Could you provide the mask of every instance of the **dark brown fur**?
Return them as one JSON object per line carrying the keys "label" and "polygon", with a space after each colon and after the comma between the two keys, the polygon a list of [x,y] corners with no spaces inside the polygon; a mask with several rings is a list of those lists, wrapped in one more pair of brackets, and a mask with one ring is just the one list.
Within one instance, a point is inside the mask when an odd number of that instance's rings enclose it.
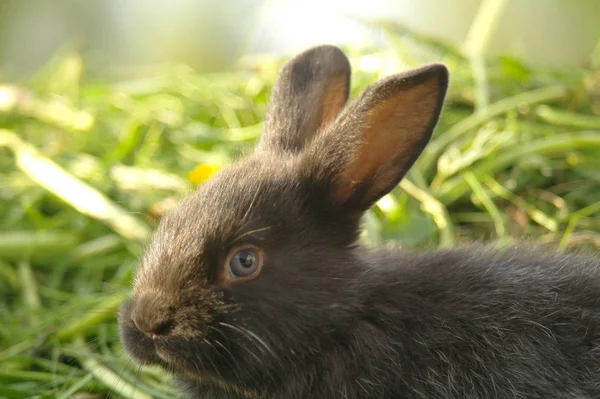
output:
{"label": "dark brown fur", "polygon": [[[447,68],[436,64],[384,79],[347,107],[350,67],[344,54],[333,46],[320,46],[301,54],[286,65],[275,88],[266,131],[255,153],[219,172],[161,222],[140,266],[131,298],[124,304],[119,318],[123,346],[139,363],[160,365],[174,373],[185,397],[197,398],[600,398],[600,262],[596,258],[552,252],[525,246],[496,251],[480,246],[424,253],[371,251],[356,244],[362,213],[399,183],[428,141],[442,108],[448,81]],[[266,259],[261,273],[254,279],[225,287],[218,284],[228,251],[241,243],[263,248]]]}

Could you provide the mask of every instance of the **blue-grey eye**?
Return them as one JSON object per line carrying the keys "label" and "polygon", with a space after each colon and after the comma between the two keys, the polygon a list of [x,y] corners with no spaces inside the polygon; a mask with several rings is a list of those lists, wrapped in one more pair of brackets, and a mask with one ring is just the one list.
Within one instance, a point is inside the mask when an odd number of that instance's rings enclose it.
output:
{"label": "blue-grey eye", "polygon": [[257,271],[259,267],[260,263],[259,255],[257,251],[253,249],[243,249],[236,252],[231,258],[229,262],[229,269],[232,277],[247,277],[251,275]]}

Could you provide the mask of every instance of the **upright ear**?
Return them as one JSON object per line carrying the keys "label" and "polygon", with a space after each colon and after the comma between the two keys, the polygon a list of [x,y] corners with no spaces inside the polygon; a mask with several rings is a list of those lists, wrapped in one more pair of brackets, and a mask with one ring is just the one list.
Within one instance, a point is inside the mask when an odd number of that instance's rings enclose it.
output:
{"label": "upright ear", "polygon": [[328,45],[322,45],[308,50],[298,55],[284,66],[275,85],[267,113],[265,131],[257,147],[257,151],[270,150],[296,152],[303,148],[306,143],[318,132],[327,127],[338,115],[348,99],[349,93],[351,68],[348,59],[341,50],[334,46]]}
{"label": "upright ear", "polygon": [[408,72],[388,77],[365,91],[357,101],[347,108],[337,121],[312,147],[307,153],[309,163],[321,164],[319,174],[327,176],[329,196],[334,205],[355,213],[361,213],[396,186],[417,159],[428,142],[436,125],[443,106],[448,84],[448,70],[443,64],[431,64]]}

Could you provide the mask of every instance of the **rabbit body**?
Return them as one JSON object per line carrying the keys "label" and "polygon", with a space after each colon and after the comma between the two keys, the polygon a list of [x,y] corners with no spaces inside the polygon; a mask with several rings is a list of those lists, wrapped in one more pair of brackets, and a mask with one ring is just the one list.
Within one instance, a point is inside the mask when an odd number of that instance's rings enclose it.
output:
{"label": "rabbit body", "polygon": [[254,153],[221,170],[162,219],[137,271],[131,298],[124,303],[118,316],[124,349],[140,363],[159,365],[174,374],[183,395],[190,398],[475,398],[600,398],[600,261],[595,255],[569,254],[526,245],[502,249],[474,246],[430,252],[369,250],[357,244],[363,212],[396,186],[427,144],[441,112],[448,83],[448,72],[442,65],[434,64],[381,80],[348,106],[350,65],[343,53],[333,46],[320,46],[299,55],[283,67],[269,108],[264,133]]}
{"label": "rabbit body", "polygon": [[[363,260],[364,274],[358,273],[356,279],[347,281],[349,298],[339,297],[340,303],[352,303],[353,308],[335,331],[312,330],[313,341],[302,336],[303,344],[289,342],[290,348],[303,347],[309,353],[303,360],[292,355],[274,362],[271,369],[262,369],[268,389],[256,397],[289,398],[552,398],[600,398],[600,283],[600,264],[597,260],[577,255],[546,253],[532,247],[522,246],[498,251],[476,247],[430,253],[372,254]],[[191,398],[210,397],[218,398],[241,397],[210,383],[180,382]],[[250,374],[246,375],[250,384],[257,377]]]}

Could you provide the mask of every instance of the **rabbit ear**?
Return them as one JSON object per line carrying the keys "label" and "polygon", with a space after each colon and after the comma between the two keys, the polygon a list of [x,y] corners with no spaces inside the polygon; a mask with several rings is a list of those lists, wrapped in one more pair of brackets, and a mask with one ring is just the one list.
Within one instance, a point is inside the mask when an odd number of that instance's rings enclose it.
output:
{"label": "rabbit ear", "polygon": [[267,113],[265,131],[257,147],[258,150],[299,151],[317,132],[321,131],[336,118],[348,99],[350,83],[350,64],[343,52],[335,46],[323,45],[308,50],[298,55],[284,66],[275,85]]}
{"label": "rabbit ear", "polygon": [[362,212],[395,187],[416,160],[428,142],[437,123],[447,91],[448,81],[448,71],[443,64],[431,64],[408,72],[388,77],[370,88],[337,119],[335,124],[313,144],[307,154],[310,163],[321,163],[319,175],[325,174],[330,182],[327,186],[328,195],[336,207],[342,207],[353,212]]}

